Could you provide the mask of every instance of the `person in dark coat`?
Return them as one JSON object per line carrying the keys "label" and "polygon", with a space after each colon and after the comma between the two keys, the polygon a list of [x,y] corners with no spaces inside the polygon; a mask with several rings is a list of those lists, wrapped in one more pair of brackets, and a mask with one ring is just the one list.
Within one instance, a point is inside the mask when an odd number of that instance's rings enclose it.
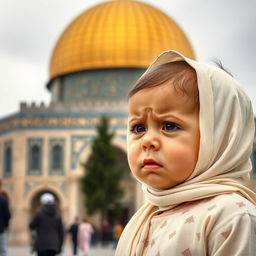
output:
{"label": "person in dark coat", "polygon": [[49,193],[46,193],[41,196],[40,201],[41,201],[42,207],[36,214],[32,220],[29,226],[30,229],[36,231],[35,243],[34,244],[34,249],[37,253],[38,256],[54,256],[60,253],[62,247],[64,235],[64,231],[61,216],[57,212],[56,207],[54,203],[55,200],[53,195]]}
{"label": "person in dark coat", "polygon": [[77,243],[78,231],[79,223],[79,219],[80,218],[76,217],[73,224],[72,224],[68,230],[68,232],[71,236],[73,248],[73,255],[77,255]]}
{"label": "person in dark coat", "polygon": [[108,244],[110,240],[110,226],[107,220],[103,220],[100,231],[101,235],[101,242],[103,247],[108,245]]}
{"label": "person in dark coat", "polygon": [[2,191],[2,183],[0,179],[0,256],[7,256],[7,230],[9,225],[9,221],[11,217],[11,216],[7,199],[3,196]]}

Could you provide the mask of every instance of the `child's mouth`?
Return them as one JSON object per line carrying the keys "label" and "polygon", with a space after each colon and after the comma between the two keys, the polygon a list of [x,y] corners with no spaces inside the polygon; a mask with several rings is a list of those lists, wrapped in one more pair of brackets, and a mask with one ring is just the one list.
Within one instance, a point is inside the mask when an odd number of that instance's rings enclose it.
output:
{"label": "child's mouth", "polygon": [[149,170],[153,170],[158,169],[162,167],[159,163],[151,159],[145,159],[143,162],[142,168],[145,169]]}

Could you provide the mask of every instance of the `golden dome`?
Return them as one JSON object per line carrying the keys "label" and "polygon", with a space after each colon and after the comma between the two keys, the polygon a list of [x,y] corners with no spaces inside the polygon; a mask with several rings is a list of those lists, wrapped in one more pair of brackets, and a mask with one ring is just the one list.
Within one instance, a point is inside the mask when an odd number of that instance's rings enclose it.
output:
{"label": "golden dome", "polygon": [[116,0],[102,3],[84,12],[79,16],[68,26],[59,39],[53,51],[50,63],[50,79],[60,75],[87,69],[102,68],[131,67],[147,67],[154,58],[161,52],[168,49],[175,49],[181,52],[188,57],[194,58],[193,50],[185,34],[173,20],[161,11],[147,4],[131,0]]}

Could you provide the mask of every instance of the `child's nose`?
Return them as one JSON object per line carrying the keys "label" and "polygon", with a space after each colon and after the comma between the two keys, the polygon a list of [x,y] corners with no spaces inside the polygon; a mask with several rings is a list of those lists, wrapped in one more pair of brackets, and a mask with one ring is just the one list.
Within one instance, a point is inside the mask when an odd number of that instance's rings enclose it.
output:
{"label": "child's nose", "polygon": [[147,150],[152,149],[150,150],[155,150],[155,151],[159,149],[160,143],[158,138],[155,133],[151,133],[147,132],[143,137],[141,146],[143,150]]}

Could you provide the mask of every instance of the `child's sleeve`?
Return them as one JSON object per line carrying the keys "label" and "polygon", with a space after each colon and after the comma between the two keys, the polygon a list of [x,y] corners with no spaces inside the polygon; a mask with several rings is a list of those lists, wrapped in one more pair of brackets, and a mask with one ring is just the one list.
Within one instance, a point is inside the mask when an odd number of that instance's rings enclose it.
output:
{"label": "child's sleeve", "polygon": [[229,216],[215,227],[210,234],[208,238],[208,250],[210,256],[222,256],[226,255],[239,256],[255,256],[256,248],[256,216],[246,212],[242,213],[234,213]]}

